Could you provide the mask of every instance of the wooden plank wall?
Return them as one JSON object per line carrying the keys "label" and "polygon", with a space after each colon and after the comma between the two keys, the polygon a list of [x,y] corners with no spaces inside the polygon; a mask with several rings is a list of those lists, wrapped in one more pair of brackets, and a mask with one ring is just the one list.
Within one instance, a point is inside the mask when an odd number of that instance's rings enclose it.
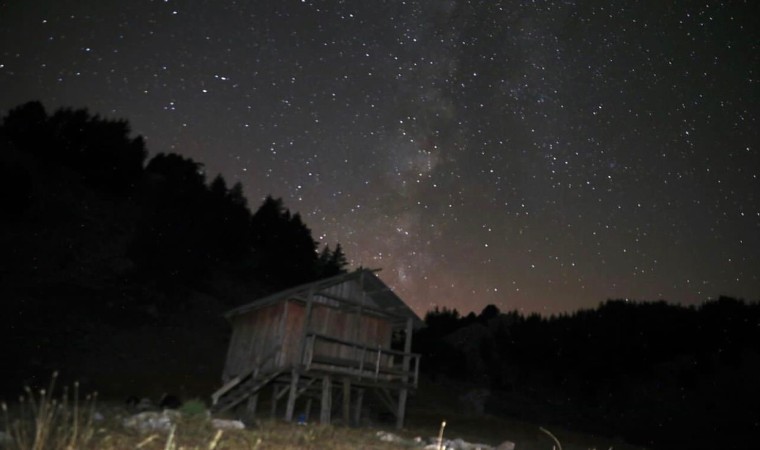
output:
{"label": "wooden plank wall", "polygon": [[[263,358],[273,350],[277,345],[282,343],[283,336],[279,333],[280,321],[285,309],[285,303],[279,303],[274,305],[252,311],[234,318],[232,323],[233,331],[224,372],[226,377],[232,377],[252,371],[257,358]],[[273,358],[264,369],[272,368],[274,363]]]}
{"label": "wooden plank wall", "polygon": [[305,317],[305,305],[294,301],[286,301],[287,311],[287,320],[284,327],[283,348],[283,356],[281,360],[283,366],[289,366],[300,363],[301,353],[301,342]]}
{"label": "wooden plank wall", "polygon": [[[248,312],[232,319],[232,334],[223,376],[225,380],[252,371],[257,360],[266,357],[277,344],[281,345],[281,356],[277,359],[273,359],[262,369],[267,370],[274,369],[276,362],[285,367],[300,363],[304,322],[306,314],[306,304],[292,300],[284,300],[275,304]],[[343,298],[372,307],[376,307],[369,297],[364,294],[359,283],[354,280],[325,289],[327,296],[315,295],[309,330],[343,340],[354,342],[372,347],[391,348],[392,326],[388,319],[364,314],[357,318],[358,308],[344,309],[337,309],[337,302],[328,296]],[[345,359],[359,359],[359,353],[344,345],[326,342],[318,342],[314,353],[322,356]]]}
{"label": "wooden plank wall", "polygon": [[[391,324],[386,320],[374,316],[363,315],[357,319],[356,312],[348,310],[337,310],[324,305],[314,305],[312,316],[311,330],[323,334],[340,339],[374,347],[379,346],[390,350],[392,333]],[[314,353],[324,356],[346,359],[355,359],[359,356],[349,347],[333,343],[323,342],[318,342]]]}

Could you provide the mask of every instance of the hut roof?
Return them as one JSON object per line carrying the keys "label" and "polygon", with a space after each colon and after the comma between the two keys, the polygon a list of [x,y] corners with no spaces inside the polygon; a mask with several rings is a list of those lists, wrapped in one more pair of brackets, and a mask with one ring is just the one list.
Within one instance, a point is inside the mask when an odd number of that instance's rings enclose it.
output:
{"label": "hut roof", "polygon": [[[368,302],[361,305],[366,309],[404,323],[408,317],[412,319],[414,328],[419,328],[423,326],[423,322],[409,306],[404,303],[375,273],[380,270],[358,269],[352,272],[342,274],[308,283],[284,290],[256,300],[233,309],[223,315],[228,319],[276,303],[284,299],[306,299],[310,292],[317,295],[334,286],[351,281],[361,281],[361,285]],[[343,303],[350,302],[350,299],[340,299]]]}

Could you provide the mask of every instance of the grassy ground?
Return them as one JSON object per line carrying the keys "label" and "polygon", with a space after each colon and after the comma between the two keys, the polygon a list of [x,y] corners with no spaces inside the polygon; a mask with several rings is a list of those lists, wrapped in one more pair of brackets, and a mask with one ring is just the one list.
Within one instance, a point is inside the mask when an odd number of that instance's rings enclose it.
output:
{"label": "grassy ground", "polygon": [[[389,424],[378,424],[357,428],[313,424],[297,425],[275,420],[261,419],[245,430],[215,430],[204,414],[186,414],[180,417],[168,432],[140,432],[123,426],[123,420],[133,414],[121,404],[96,402],[93,398],[80,400],[75,388],[70,392],[55,393],[54,379],[46,389],[34,392],[29,389],[20,404],[3,405],[4,420],[1,428],[0,447],[21,450],[81,450],[90,449],[109,450],[132,449],[158,450],[319,449],[387,449],[414,448],[414,437],[428,438],[439,435],[442,421],[446,421],[444,439],[461,438],[469,442],[495,446],[506,440],[515,442],[518,450],[549,450],[558,447],[554,438],[560,441],[563,450],[615,449],[620,450],[638,449],[619,440],[576,433],[556,427],[542,430],[539,425],[465,411],[451,387],[443,384],[428,384],[409,400],[406,429],[397,431]],[[403,442],[383,442],[378,438],[377,431],[390,431],[402,438]]]}
{"label": "grassy ground", "polygon": [[442,420],[446,421],[445,435],[451,439],[459,437],[469,442],[479,442],[494,446],[506,440],[516,443],[516,450],[551,450],[556,444],[553,440],[542,428],[548,431],[560,441],[563,450],[587,450],[591,449],[642,450],[642,448],[630,445],[619,439],[574,432],[549,423],[532,423],[485,414],[478,414],[463,407],[458,394],[462,391],[461,387],[444,383],[425,383],[409,402],[407,414],[407,427],[410,432],[426,437],[437,435]]}

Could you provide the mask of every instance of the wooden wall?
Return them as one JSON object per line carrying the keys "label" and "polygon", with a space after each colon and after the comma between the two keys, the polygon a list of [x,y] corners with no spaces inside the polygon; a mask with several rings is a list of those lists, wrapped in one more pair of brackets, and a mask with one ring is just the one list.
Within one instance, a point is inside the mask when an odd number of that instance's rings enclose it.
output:
{"label": "wooden wall", "polygon": [[[357,312],[349,310],[340,310],[323,304],[314,304],[310,324],[309,330],[317,333],[344,340],[375,347],[379,346],[390,349],[392,331],[390,322],[377,317],[366,315],[357,316]],[[325,342],[319,342],[315,350],[315,354],[337,358],[350,359],[356,357],[352,349],[343,345]]]}
{"label": "wooden wall", "polygon": [[[292,300],[282,301],[232,318],[232,326],[233,330],[224,371],[224,380],[252,371],[260,360],[275,350],[279,344],[280,349],[276,356],[261,368],[265,371],[300,364],[303,346],[302,342],[306,317],[306,306],[303,302]],[[380,317],[363,314],[359,316],[356,310],[339,309],[331,305],[322,304],[319,297],[315,297],[312,309],[309,331],[315,332],[339,339],[369,346],[391,349],[392,327],[389,321]],[[318,342],[314,353],[322,356],[345,359],[358,359],[359,353],[344,345],[326,342]]]}
{"label": "wooden wall", "polygon": [[[273,351],[282,341],[284,334],[281,326],[283,317],[286,310],[284,302],[265,307],[232,318],[232,333],[223,375],[224,380],[252,371],[257,361],[265,357]],[[266,369],[273,368],[278,361],[272,359],[263,367]]]}

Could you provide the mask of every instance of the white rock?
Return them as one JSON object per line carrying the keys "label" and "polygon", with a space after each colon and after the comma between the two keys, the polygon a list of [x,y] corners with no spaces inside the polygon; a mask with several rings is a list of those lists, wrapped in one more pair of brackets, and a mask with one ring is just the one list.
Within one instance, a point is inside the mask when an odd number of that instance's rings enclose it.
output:
{"label": "white rock", "polygon": [[[440,450],[495,450],[492,446],[480,443],[471,443],[457,437],[456,439],[452,440],[443,439],[442,443],[440,446]],[[439,450],[438,437],[429,439],[430,444],[424,447],[424,450]]]}
{"label": "white rock", "polygon": [[230,420],[214,418],[211,422],[212,427],[216,429],[227,430],[241,430],[245,429],[244,423],[238,420]]}
{"label": "white rock", "polygon": [[152,402],[149,398],[144,397],[139,400],[139,401],[135,406],[136,410],[139,411],[143,412],[155,409],[155,407]]}
{"label": "white rock", "polygon": [[166,410],[161,413],[150,411],[139,413],[124,419],[122,423],[124,427],[135,429],[142,433],[154,431],[159,431],[168,432],[172,426],[180,418],[180,413],[170,410]]}
{"label": "white rock", "polygon": [[393,442],[397,443],[404,442],[404,439],[392,433],[387,432],[383,431],[378,431],[376,434],[381,441],[388,442]]}

